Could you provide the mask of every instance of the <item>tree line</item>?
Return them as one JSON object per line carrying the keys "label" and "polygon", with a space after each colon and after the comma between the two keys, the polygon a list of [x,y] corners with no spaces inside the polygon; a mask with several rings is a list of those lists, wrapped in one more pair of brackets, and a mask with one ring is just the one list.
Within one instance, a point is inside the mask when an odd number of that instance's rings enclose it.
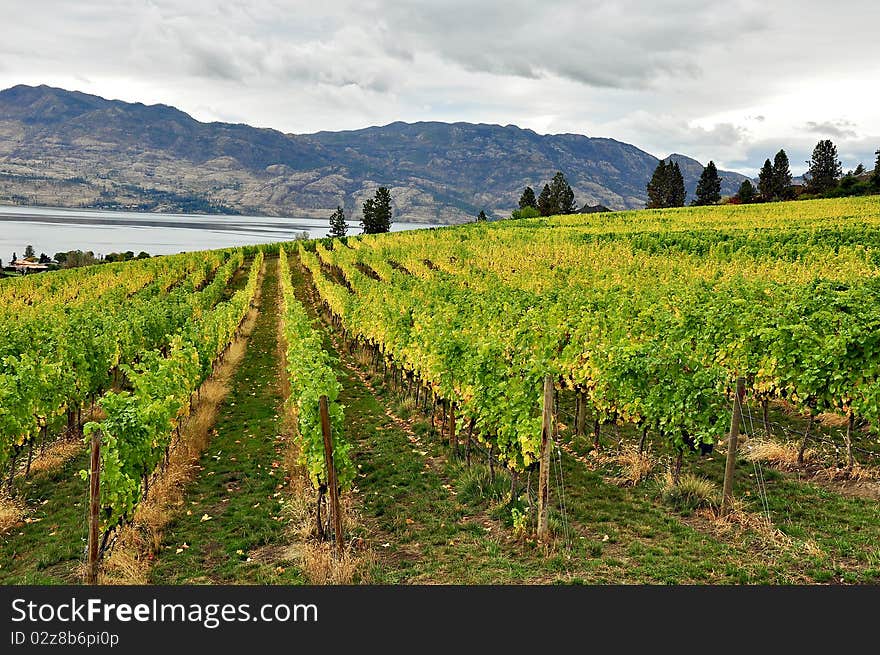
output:
{"label": "tree line", "polygon": [[[836,197],[874,193],[880,192],[880,148],[875,153],[877,157],[872,174],[868,177],[868,172],[862,164],[844,176],[836,147],[831,140],[825,139],[818,142],[813,151],[803,186],[793,184],[789,159],[784,149],[779,149],[772,162],[767,158],[759,173],[757,187],[748,178],[742,182],[737,192],[730,200],[734,203],[765,202],[822,197]],[[660,208],[684,206],[686,193],[678,163],[660,160],[647,186],[647,208]],[[691,205],[711,205],[721,202],[721,180],[714,162],[710,160],[702,172]]]}
{"label": "tree line", "polygon": [[[363,216],[360,225],[364,234],[384,233],[390,231],[393,211],[390,191],[387,187],[381,186],[375,191],[374,195],[363,202],[362,209]],[[345,212],[341,206],[337,206],[336,210],[332,213],[329,220],[330,228],[328,238],[341,238],[347,235],[348,227]]]}
{"label": "tree line", "polygon": [[[772,162],[767,158],[759,173],[757,186],[748,179],[744,180],[730,202],[735,203],[765,202],[822,197],[834,197],[880,193],[880,148],[875,153],[877,157],[871,175],[862,164],[843,175],[836,147],[830,139],[818,141],[813,151],[803,187],[793,184],[789,159],[784,149],[778,150]],[[579,213],[572,188],[561,171],[557,171],[550,182],[545,183],[537,196],[530,185],[525,188],[511,217],[515,219]],[[647,186],[647,208],[684,207],[687,194],[683,177],[678,162],[660,160]],[[390,190],[383,186],[363,203],[361,227],[364,234],[389,232],[392,221],[392,201]],[[721,203],[721,179],[714,161],[710,160],[701,173],[691,205],[698,206]],[[345,237],[349,228],[342,206],[338,206],[330,217],[329,237]],[[480,222],[489,220],[485,210],[481,210],[475,220]]]}

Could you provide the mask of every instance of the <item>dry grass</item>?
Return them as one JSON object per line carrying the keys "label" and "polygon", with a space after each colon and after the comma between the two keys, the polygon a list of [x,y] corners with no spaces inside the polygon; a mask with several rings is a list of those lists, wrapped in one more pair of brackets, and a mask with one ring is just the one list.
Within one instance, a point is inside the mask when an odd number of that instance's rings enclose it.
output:
{"label": "dry grass", "polygon": [[743,500],[734,498],[728,513],[724,517],[717,508],[701,510],[700,514],[709,520],[714,530],[721,536],[727,538],[733,533],[750,533],[758,536],[761,542],[768,550],[787,551],[794,551],[806,556],[821,557],[825,555],[819,546],[812,540],[798,541],[776,528],[768,517],[762,514],[748,511]]}
{"label": "dry grass", "polygon": [[717,485],[710,480],[688,473],[681,473],[677,485],[671,468],[667,468],[661,480],[661,495],[664,501],[681,510],[714,509],[720,505],[720,491]]}
{"label": "dry grass", "polygon": [[830,427],[845,428],[848,424],[848,416],[831,412],[823,412],[818,415],[818,421],[822,424]]}
{"label": "dry grass", "polygon": [[[284,466],[291,472],[284,509],[293,543],[284,551],[284,557],[296,562],[309,584],[319,585],[365,583],[369,581],[369,570],[374,564],[374,555],[372,551],[361,548],[363,539],[352,539],[341,557],[335,558],[332,543],[318,540],[316,515],[318,494],[309,481],[305,470],[298,461],[299,449],[295,439],[288,439],[284,457]],[[340,512],[342,516],[343,532],[348,535],[360,522],[349,494],[340,497]],[[288,411],[285,422],[285,431],[293,431],[294,417]],[[328,509],[326,502],[321,514],[326,517]]]}
{"label": "dry grass", "polygon": [[215,433],[213,429],[221,404],[229,392],[231,379],[245,354],[249,337],[256,324],[261,285],[258,281],[258,288],[253,305],[243,323],[238,337],[232,342],[222,362],[200,388],[195,406],[182,425],[180,439],[173,444],[167,465],[152,481],[147,497],[137,508],[133,521],[119,530],[112,546],[102,561],[101,580],[107,584],[146,584],[148,577],[151,559],[160,550],[164,529],[183,503],[186,485],[198,474],[198,461]]}
{"label": "dry grass", "polygon": [[609,480],[619,486],[635,486],[648,479],[658,464],[658,459],[648,451],[640,452],[637,446],[633,444],[625,444],[620,452],[613,457],[613,461],[620,467],[620,472]]}
{"label": "dry grass", "polygon": [[353,357],[360,367],[366,369],[370,368],[372,364],[373,357],[370,352],[362,348],[356,348]]}
{"label": "dry grass", "polygon": [[[766,462],[779,469],[791,471],[802,468],[798,461],[798,453],[800,445],[796,442],[792,441],[781,442],[773,439],[760,437],[750,440],[743,448],[743,457],[750,462]],[[809,464],[818,458],[818,451],[808,447],[804,453],[804,463]]]}
{"label": "dry grass", "polygon": [[831,481],[871,482],[880,480],[880,468],[873,466],[868,466],[855,462],[851,468],[834,466],[820,469],[815,474],[817,477]]}
{"label": "dry grass", "polygon": [[53,470],[63,465],[70,459],[82,452],[85,447],[83,442],[79,439],[73,440],[60,440],[48,445],[44,452],[32,461],[29,473],[34,474]]}
{"label": "dry grass", "polygon": [[6,497],[0,497],[0,534],[2,534],[16,525],[23,519],[26,512],[25,506],[19,500]]}

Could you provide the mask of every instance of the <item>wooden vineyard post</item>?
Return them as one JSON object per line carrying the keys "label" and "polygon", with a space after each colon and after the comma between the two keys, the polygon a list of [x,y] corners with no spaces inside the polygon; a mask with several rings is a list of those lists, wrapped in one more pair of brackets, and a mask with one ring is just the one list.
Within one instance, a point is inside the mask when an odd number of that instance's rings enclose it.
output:
{"label": "wooden vineyard post", "polygon": [[85,584],[94,585],[98,584],[99,542],[100,481],[100,457],[101,435],[100,430],[94,430],[91,435],[90,474],[88,543],[86,577]]}
{"label": "wooden vineyard post", "polygon": [[586,409],[586,394],[578,390],[577,395],[577,400],[576,423],[575,433],[577,437],[584,436]]}
{"label": "wooden vineyard post", "polygon": [[319,406],[327,472],[327,477],[330,496],[331,517],[335,536],[336,552],[336,557],[343,557],[343,539],[342,524],[339,504],[338,487],[333,452],[328,402],[326,395],[322,395],[319,400]]}
{"label": "wooden vineyard post", "polygon": [[544,381],[544,385],[541,446],[539,465],[538,508],[537,536],[540,541],[547,541],[549,528],[549,478],[551,441],[553,433],[553,383],[551,375],[546,375]]}
{"label": "wooden vineyard post", "polygon": [[727,442],[727,451],[726,464],[723,488],[721,515],[725,516],[729,513],[732,500],[734,474],[740,424],[740,419],[745,383],[744,378],[738,377],[736,384],[736,391],[729,435]]}

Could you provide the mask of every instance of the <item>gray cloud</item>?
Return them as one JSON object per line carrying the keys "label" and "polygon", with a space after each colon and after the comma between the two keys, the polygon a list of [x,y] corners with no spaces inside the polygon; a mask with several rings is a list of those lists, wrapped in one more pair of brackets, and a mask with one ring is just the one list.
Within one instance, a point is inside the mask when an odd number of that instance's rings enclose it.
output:
{"label": "gray cloud", "polygon": [[828,121],[820,122],[810,121],[805,124],[804,129],[809,132],[845,139],[854,139],[859,136],[853,128],[857,126],[853,123],[845,120],[838,120],[836,121]]}
{"label": "gray cloud", "polygon": [[[295,132],[355,128],[401,120],[461,120],[518,125],[542,132],[573,132],[621,139],[661,156],[676,151],[721,164],[749,166],[771,142],[809,153],[811,136],[821,133],[841,140],[841,156],[857,156],[868,134],[880,135],[880,111],[867,95],[880,75],[879,7],[874,0],[851,0],[845,13],[813,0],[731,0],[721,7],[702,1],[510,0],[336,0],[329,2],[270,0],[48,0],[25,4],[12,0],[0,0],[0,16],[15,16],[15,29],[7,30],[0,41],[0,86],[47,83],[129,100],[173,104],[203,120],[239,121]],[[839,49],[839,34],[847,34],[847,48]]]}

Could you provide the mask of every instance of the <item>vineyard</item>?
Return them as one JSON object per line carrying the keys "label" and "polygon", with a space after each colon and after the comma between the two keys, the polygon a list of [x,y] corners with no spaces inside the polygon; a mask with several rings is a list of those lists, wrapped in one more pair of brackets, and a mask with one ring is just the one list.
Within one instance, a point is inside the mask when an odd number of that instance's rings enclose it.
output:
{"label": "vineyard", "polygon": [[[88,550],[99,581],[125,581],[117,562],[127,561],[136,581],[184,583],[415,582],[872,583],[880,573],[880,199],[868,198],[640,211],[528,219],[187,254],[65,271],[0,283],[0,470],[7,518],[0,523],[0,581],[54,583],[81,580]],[[182,449],[198,428],[210,435],[180,470],[175,496],[162,499]],[[160,512],[164,517],[149,539],[124,536],[139,531]],[[203,392],[218,376],[229,381],[220,396]],[[192,418],[212,402],[210,425]]]}

